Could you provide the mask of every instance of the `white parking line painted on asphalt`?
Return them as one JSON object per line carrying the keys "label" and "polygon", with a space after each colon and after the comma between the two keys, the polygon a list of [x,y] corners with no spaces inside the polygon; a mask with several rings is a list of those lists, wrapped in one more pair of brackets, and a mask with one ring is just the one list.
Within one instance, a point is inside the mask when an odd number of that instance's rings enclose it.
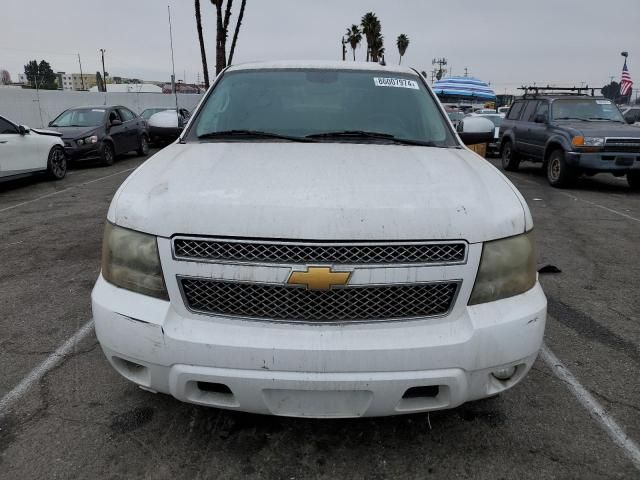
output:
{"label": "white parking line painted on asphalt", "polygon": [[122,170],[112,174],[85,182],[67,187],[63,189],[38,197],[34,199],[19,203],[6,208],[0,209],[0,213],[14,209],[37,201],[46,198],[66,192],[73,189],[91,184],[99,181],[104,180],[123,173],[129,172],[133,170],[138,167],[133,167],[128,169]]}
{"label": "white parking line painted on asphalt", "polygon": [[574,376],[567,368],[545,344],[540,351],[541,357],[559,379],[565,383],[580,403],[608,434],[615,444],[622,448],[626,454],[631,460],[636,468],[640,471],[640,448],[636,442],[628,436],[615,420],[615,419],[608,414],[604,408],[586,389]]}
{"label": "white parking line painted on asphalt", "polygon": [[93,331],[94,321],[92,319],[79,329],[79,330],[38,366],[31,371],[17,386],[0,399],[0,417],[6,414],[6,410],[24,395],[34,383],[38,382],[46,373],[55,367],[66,358],[68,354],[75,352],[78,343],[82,341],[87,335]]}
{"label": "white parking line painted on asphalt", "polygon": [[[640,223],[640,219],[624,213],[585,199],[576,196],[563,191],[553,190],[557,193],[561,194],[574,200],[580,201],[605,210],[611,213],[613,213],[626,218]],[[542,186],[540,183],[530,180],[519,177],[508,175],[511,180],[519,181],[537,186]]]}

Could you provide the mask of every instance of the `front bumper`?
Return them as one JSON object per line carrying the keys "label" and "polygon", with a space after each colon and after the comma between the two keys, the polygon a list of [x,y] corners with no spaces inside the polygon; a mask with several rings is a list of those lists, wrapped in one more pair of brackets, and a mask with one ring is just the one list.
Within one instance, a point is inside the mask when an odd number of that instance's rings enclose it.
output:
{"label": "front bumper", "polygon": [[[222,320],[203,315],[182,316],[168,302],[133,293],[113,286],[100,277],[92,293],[92,304],[97,336],[110,363],[122,375],[144,388],[169,394],[182,401],[255,413],[318,418],[377,416],[419,412],[455,407],[465,402],[494,395],[517,384],[532,366],[542,342],[546,318],[546,299],[539,284],[525,294],[495,302],[464,308],[460,315],[411,321],[340,325],[314,325]],[[516,373],[509,380],[499,381],[490,373],[505,366],[516,366]],[[432,387],[416,394],[415,387]]]}
{"label": "front bumper", "polygon": [[80,146],[80,145],[75,144],[75,142],[66,139],[64,140],[65,146],[65,151],[69,159],[74,161],[81,160],[92,160],[100,158],[100,143],[85,145]]}
{"label": "front bumper", "polygon": [[182,130],[176,127],[163,127],[149,126],[148,129],[149,136],[152,142],[161,141],[171,141],[176,140],[179,136]]}
{"label": "front bumper", "polygon": [[596,152],[592,153],[572,152],[568,152],[566,156],[567,162],[569,166],[593,172],[625,173],[631,170],[640,170],[640,152]]}

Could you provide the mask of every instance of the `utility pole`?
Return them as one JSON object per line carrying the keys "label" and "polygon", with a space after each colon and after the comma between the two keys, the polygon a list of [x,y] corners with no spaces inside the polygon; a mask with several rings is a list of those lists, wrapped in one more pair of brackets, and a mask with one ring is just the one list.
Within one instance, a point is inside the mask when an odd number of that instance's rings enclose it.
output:
{"label": "utility pole", "polygon": [[440,59],[434,58],[432,61],[432,65],[438,65],[438,67],[436,75],[436,79],[439,80],[444,76],[446,72],[447,71],[442,68],[447,65],[447,59],[443,57],[444,58],[438,58]]}
{"label": "utility pole", "polygon": [[468,77],[468,69],[466,66],[464,69],[464,77]]}
{"label": "utility pole", "polygon": [[104,91],[106,92],[107,90],[105,65],[104,62],[104,54],[106,51],[106,50],[101,48],[101,49],[98,50],[101,52],[102,62],[103,77]]}
{"label": "utility pole", "polygon": [[78,54],[78,58],[80,70],[81,80],[82,90],[84,91],[85,89],[83,75],[81,60],[79,52]]}

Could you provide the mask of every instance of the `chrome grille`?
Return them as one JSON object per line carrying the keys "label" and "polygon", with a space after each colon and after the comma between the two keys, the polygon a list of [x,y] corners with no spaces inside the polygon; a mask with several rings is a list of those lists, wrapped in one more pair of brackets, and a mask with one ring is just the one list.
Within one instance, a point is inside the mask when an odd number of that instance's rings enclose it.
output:
{"label": "chrome grille", "polygon": [[179,259],[213,261],[227,261],[302,264],[328,263],[333,264],[372,264],[443,263],[463,263],[466,258],[466,246],[465,242],[437,243],[420,243],[416,242],[380,244],[374,243],[333,243],[329,244],[315,243],[240,241],[216,239],[176,238],[173,243],[175,257]]}
{"label": "chrome grille", "polygon": [[452,308],[459,286],[458,281],[409,284],[341,287],[328,290],[308,290],[304,288],[279,285],[234,282],[204,279],[182,278],[179,280],[186,305],[190,310],[207,314],[240,317],[258,320],[267,320],[322,323],[393,320],[444,315]]}

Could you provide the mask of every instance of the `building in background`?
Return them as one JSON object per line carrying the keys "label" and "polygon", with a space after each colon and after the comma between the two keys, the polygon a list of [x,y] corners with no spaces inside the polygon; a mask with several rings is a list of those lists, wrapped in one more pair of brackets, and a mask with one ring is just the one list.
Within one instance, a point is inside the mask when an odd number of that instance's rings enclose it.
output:
{"label": "building in background", "polygon": [[84,90],[88,90],[93,87],[97,85],[96,74],[85,74],[81,75],[78,73],[71,74],[71,77],[73,90],[78,91],[83,90],[83,82],[84,84]]}
{"label": "building in background", "polygon": [[73,89],[72,74],[68,74],[65,72],[58,72],[56,73],[58,88],[61,90],[68,91],[72,91]]}

